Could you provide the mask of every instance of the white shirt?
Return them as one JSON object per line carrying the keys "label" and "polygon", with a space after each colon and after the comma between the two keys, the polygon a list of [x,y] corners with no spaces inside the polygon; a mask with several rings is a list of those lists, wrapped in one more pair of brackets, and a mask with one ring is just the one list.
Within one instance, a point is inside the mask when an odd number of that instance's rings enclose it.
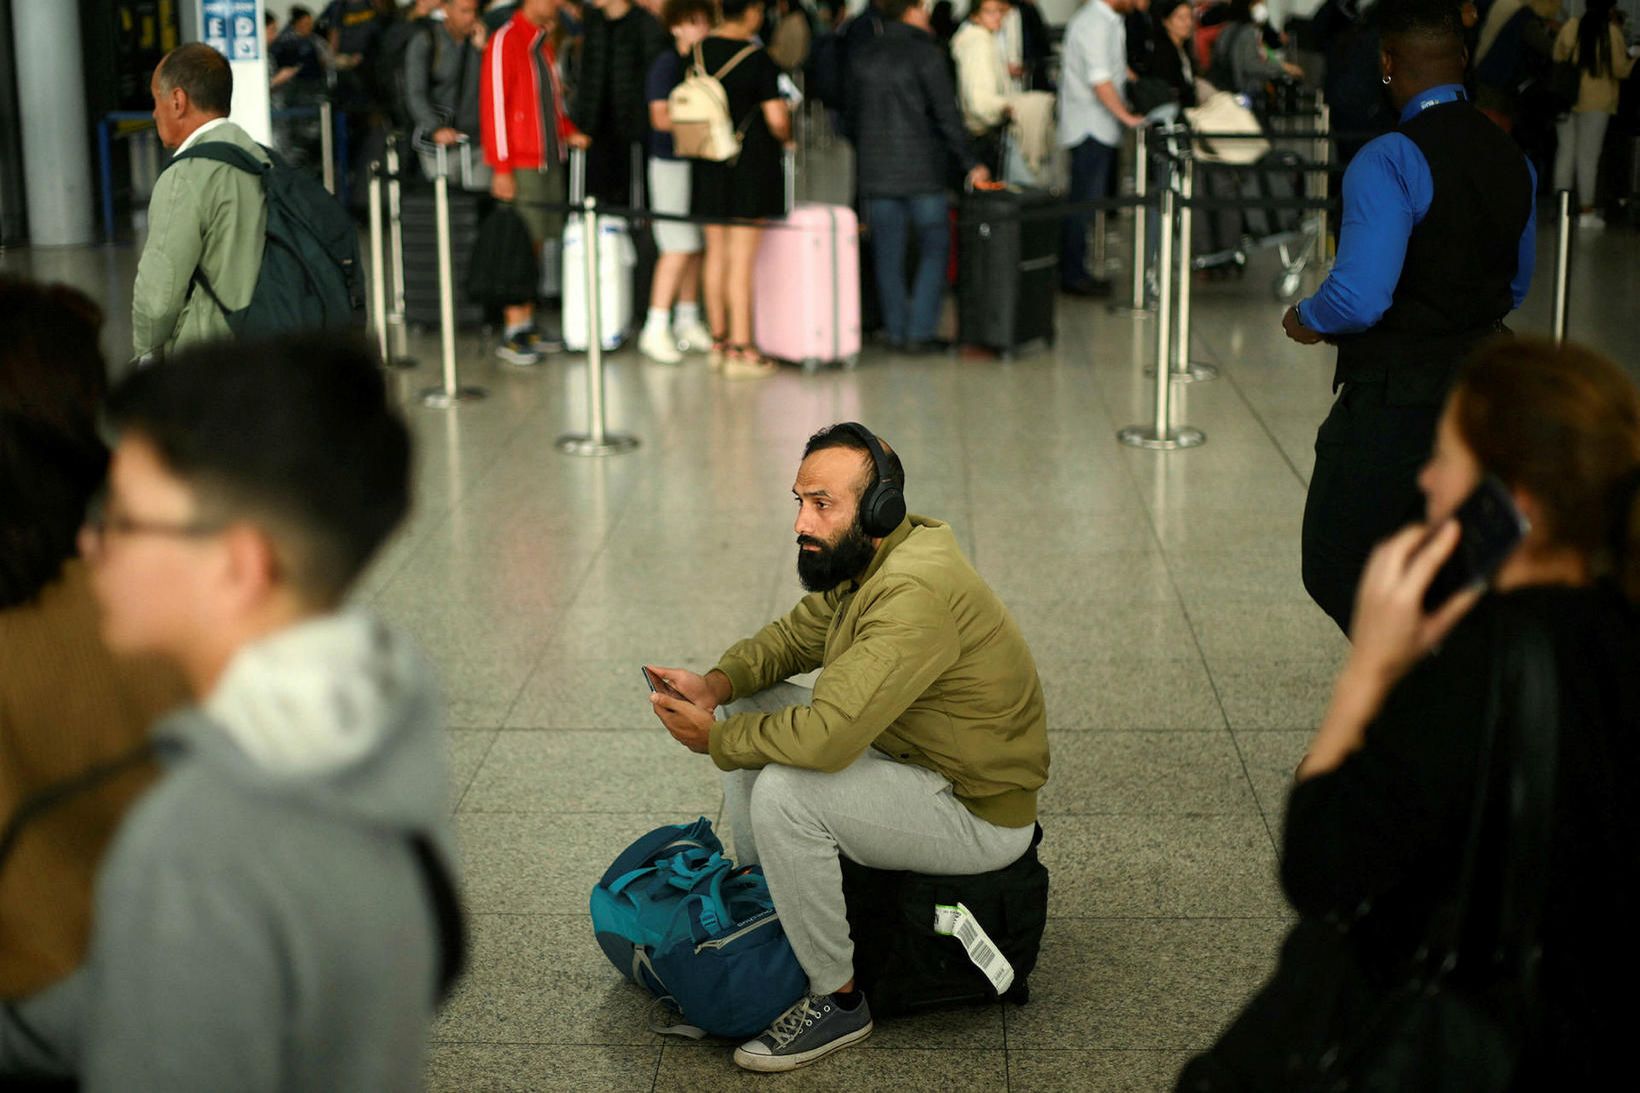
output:
{"label": "white shirt", "polygon": [[176,150],[175,154],[179,154],[201,140],[206,133],[226,123],[229,119],[225,117],[218,117],[204,123],[186,138]]}
{"label": "white shirt", "polygon": [[1061,146],[1074,147],[1089,137],[1112,147],[1120,145],[1123,125],[1094,92],[1095,85],[1111,81],[1120,90],[1126,78],[1127,65],[1125,27],[1122,18],[1102,0],[1089,0],[1069,21],[1064,35],[1063,66],[1059,92],[1059,137]]}

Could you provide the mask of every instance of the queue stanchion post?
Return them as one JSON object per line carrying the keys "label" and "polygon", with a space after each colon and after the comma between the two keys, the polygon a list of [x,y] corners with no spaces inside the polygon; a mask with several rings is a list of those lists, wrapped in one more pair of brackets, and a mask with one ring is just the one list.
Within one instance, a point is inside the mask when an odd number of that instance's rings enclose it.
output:
{"label": "queue stanchion post", "polygon": [[483,399],[487,395],[483,388],[460,385],[455,350],[455,317],[452,248],[445,147],[439,146],[436,154],[438,169],[434,182],[435,218],[440,316],[440,334],[443,376],[442,386],[426,389],[421,396],[423,404],[431,408],[450,409],[462,402]]}
{"label": "queue stanchion post", "polygon": [[386,316],[386,278],[383,264],[384,238],[382,219],[382,195],[381,162],[371,163],[368,185],[369,263],[371,298],[370,318],[381,362],[389,367],[393,364]]}
{"label": "queue stanchion post", "polygon": [[336,184],[333,107],[329,99],[322,99],[319,103],[322,177],[324,188],[334,196],[336,193]]}
{"label": "queue stanchion post", "polygon": [[[1330,136],[1330,108],[1322,93],[1317,91],[1318,134],[1313,161],[1326,167],[1330,167],[1332,142]],[[1317,236],[1316,249],[1318,264],[1324,267],[1329,257],[1329,210],[1323,207],[1317,210]],[[1329,188],[1329,172],[1324,170],[1310,174],[1313,196],[1319,199],[1326,199]]]}
{"label": "queue stanchion post", "polygon": [[1188,427],[1175,427],[1172,423],[1172,384],[1169,365],[1169,337],[1172,330],[1171,315],[1171,271],[1173,264],[1173,242],[1175,211],[1175,198],[1171,188],[1165,187],[1160,190],[1160,230],[1158,240],[1158,275],[1155,365],[1154,414],[1151,425],[1134,425],[1120,431],[1116,438],[1124,445],[1149,450],[1169,451],[1199,446],[1205,443],[1206,437],[1200,430]]}
{"label": "queue stanchion post", "polygon": [[1572,219],[1571,192],[1567,190],[1559,190],[1556,195],[1557,202],[1554,275],[1551,320],[1551,335],[1557,344],[1564,342],[1567,332],[1567,316],[1569,301],[1569,275]]}
{"label": "queue stanchion post", "polygon": [[588,428],[584,434],[564,434],[556,439],[556,448],[567,454],[582,456],[602,456],[634,450],[640,444],[636,436],[608,432],[605,413],[601,308],[599,273],[600,230],[596,199],[589,196],[584,201],[581,217],[584,260],[582,266],[585,287],[587,344],[586,365],[588,392]]}
{"label": "queue stanchion post", "polygon": [[[1147,226],[1148,205],[1136,205],[1133,211],[1132,299],[1129,305],[1112,305],[1111,311],[1119,314],[1144,315],[1150,312],[1146,299]],[[1135,137],[1134,185],[1135,196],[1141,199],[1146,198],[1149,188],[1149,176],[1148,125],[1139,125],[1133,130]]]}
{"label": "queue stanchion post", "polygon": [[1179,224],[1175,249],[1177,253],[1178,279],[1174,308],[1177,318],[1177,331],[1173,347],[1172,380],[1179,382],[1202,382],[1219,378],[1219,369],[1212,364],[1192,360],[1190,356],[1192,315],[1193,249],[1193,211],[1195,160],[1187,148],[1179,168],[1180,199],[1178,217]]}
{"label": "queue stanchion post", "polygon": [[[386,159],[390,174],[388,186],[389,219],[388,228],[391,247],[392,303],[391,315],[396,326],[405,323],[405,284],[402,218],[402,158],[399,152],[397,136],[390,133],[386,139]],[[436,154],[440,174],[447,176],[447,163],[442,145]]]}

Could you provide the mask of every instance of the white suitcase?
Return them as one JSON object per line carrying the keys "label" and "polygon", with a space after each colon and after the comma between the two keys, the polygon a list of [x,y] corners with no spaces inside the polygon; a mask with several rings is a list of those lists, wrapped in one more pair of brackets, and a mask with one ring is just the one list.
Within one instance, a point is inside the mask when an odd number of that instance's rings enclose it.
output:
{"label": "white suitcase", "polygon": [[[636,253],[626,220],[618,217],[599,217],[599,258],[598,265],[599,299],[601,312],[600,341],[604,350],[614,350],[622,344],[631,324],[633,313],[633,270],[636,264]],[[584,352],[588,345],[584,229],[579,216],[573,216],[566,224],[562,239],[562,268],[561,287],[562,305],[561,332],[566,350]]]}

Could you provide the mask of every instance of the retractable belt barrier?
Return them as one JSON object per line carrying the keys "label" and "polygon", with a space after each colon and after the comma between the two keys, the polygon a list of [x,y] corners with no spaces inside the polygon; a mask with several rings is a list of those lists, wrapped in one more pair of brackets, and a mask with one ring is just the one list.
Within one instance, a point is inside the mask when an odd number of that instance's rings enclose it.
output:
{"label": "retractable belt barrier", "polygon": [[[1191,210],[1330,210],[1338,203],[1324,198],[1207,199],[1194,197],[1194,157],[1184,155],[1176,183],[1149,193],[1081,201],[1063,201],[1030,209],[1002,209],[981,217],[958,215],[957,226],[1064,219],[1067,215],[1156,208],[1160,214],[1158,318],[1155,348],[1155,405],[1152,423],[1122,430],[1117,437],[1122,443],[1151,450],[1173,450],[1205,444],[1205,435],[1199,430],[1173,423],[1172,381],[1212,379],[1217,369],[1189,359],[1190,324],[1189,239]],[[773,231],[816,230],[778,220],[713,217],[661,212],[632,205],[606,205],[591,198],[577,199],[584,186],[584,165],[574,155],[571,172],[571,200],[559,202],[516,201],[514,207],[542,209],[582,219],[587,322],[588,427],[585,432],[559,437],[557,447],[568,454],[607,456],[637,447],[637,438],[608,431],[605,420],[599,266],[598,225],[603,217],[619,217],[636,226],[657,222],[754,226]],[[439,255],[440,329],[444,383],[423,393],[424,404],[445,409],[483,396],[483,390],[460,384],[454,352],[454,289],[452,285],[447,173],[439,148],[440,165],[434,184]],[[378,162],[370,172],[373,329],[385,365],[393,363],[388,328],[389,306],[381,208],[382,188],[402,180],[401,171]],[[1145,216],[1134,217],[1141,246]]]}

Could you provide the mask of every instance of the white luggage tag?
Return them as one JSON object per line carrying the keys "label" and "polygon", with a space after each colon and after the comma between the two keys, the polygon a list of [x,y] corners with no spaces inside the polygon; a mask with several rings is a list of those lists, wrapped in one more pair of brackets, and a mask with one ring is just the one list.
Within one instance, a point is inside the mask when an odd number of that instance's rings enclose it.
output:
{"label": "white luggage tag", "polygon": [[943,936],[954,936],[964,947],[970,960],[989,980],[999,996],[1007,992],[1014,979],[1014,969],[966,906],[960,902],[955,905],[935,905],[934,931]]}

